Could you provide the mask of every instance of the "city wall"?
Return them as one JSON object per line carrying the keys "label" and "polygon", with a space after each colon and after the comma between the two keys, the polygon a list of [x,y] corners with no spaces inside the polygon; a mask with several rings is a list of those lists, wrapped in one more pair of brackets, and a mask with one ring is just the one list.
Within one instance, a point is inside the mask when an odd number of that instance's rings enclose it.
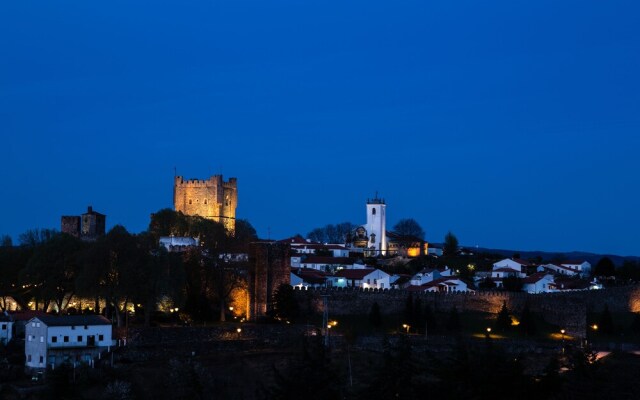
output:
{"label": "city wall", "polygon": [[[606,304],[611,312],[640,312],[640,286],[626,286],[609,289],[536,294],[501,292],[411,293],[414,298],[420,298],[437,312],[447,312],[455,306],[459,311],[471,311],[497,314],[504,302],[515,315],[519,314],[527,303],[532,312],[541,314],[547,322],[563,327],[571,336],[584,337],[587,329],[587,312],[601,312]],[[324,310],[322,296],[328,296],[328,306],[330,315],[340,316],[351,315],[368,315],[373,303],[377,302],[383,314],[403,313],[409,292],[402,290],[361,289],[357,288],[331,288],[303,289],[297,288],[294,292],[303,312],[320,313]]]}

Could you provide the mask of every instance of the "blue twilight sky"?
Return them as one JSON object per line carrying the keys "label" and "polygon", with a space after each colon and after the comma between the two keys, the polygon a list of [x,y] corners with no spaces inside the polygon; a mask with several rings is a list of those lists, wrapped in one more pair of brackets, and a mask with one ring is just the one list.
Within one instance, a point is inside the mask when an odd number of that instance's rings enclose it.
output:
{"label": "blue twilight sky", "polygon": [[59,216],[84,213],[88,204],[107,215],[108,227],[121,223],[134,233],[146,229],[151,212],[172,206],[173,168],[189,179],[218,173],[239,178],[238,217],[249,219],[262,237],[282,238],[334,222],[364,223],[366,198],[378,192],[386,199],[389,226],[401,218],[414,217],[425,229],[428,240],[439,242],[448,231],[454,232],[463,244],[526,250],[570,251],[578,250],[640,256],[640,164],[640,1],[499,0],[495,1],[248,1],[18,1],[0,3],[0,233],[14,236],[30,228],[59,227]]}

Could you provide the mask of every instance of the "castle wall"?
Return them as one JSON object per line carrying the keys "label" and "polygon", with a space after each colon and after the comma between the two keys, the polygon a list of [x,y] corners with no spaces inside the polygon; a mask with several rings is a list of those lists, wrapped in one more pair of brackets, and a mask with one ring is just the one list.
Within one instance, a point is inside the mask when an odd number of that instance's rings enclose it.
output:
{"label": "castle wall", "polygon": [[[436,311],[445,312],[451,310],[454,306],[460,311],[471,311],[497,314],[504,302],[513,313],[518,315],[527,303],[532,312],[541,313],[549,323],[558,325],[566,329],[568,334],[578,337],[584,337],[587,327],[587,312],[601,312],[606,303],[611,312],[640,312],[640,285],[601,290],[596,290],[533,294],[504,292],[412,293],[413,298],[420,298]],[[385,290],[350,288],[334,288],[302,289],[296,288],[296,295],[303,312],[321,313],[323,308],[321,295],[329,295],[328,301],[329,313],[336,316],[357,314],[364,315],[368,314],[374,301],[378,303],[383,314],[397,314],[403,312],[409,292],[402,290]]]}
{"label": "castle wall", "polygon": [[275,292],[281,284],[290,284],[290,259],[291,253],[290,246],[284,243],[270,242],[260,242],[251,244],[249,252],[249,274],[248,278],[249,298],[249,314],[251,320],[264,316],[270,311],[273,305]]}

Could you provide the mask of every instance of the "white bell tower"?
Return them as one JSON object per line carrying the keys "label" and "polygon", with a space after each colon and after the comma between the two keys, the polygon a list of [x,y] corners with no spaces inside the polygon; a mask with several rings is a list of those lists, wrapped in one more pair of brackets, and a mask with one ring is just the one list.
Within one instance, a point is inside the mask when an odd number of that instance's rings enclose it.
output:
{"label": "white bell tower", "polygon": [[376,192],[376,198],[367,200],[367,218],[366,229],[369,236],[369,240],[367,248],[374,250],[375,255],[386,255],[387,249],[386,226],[386,205],[384,199],[379,199]]}

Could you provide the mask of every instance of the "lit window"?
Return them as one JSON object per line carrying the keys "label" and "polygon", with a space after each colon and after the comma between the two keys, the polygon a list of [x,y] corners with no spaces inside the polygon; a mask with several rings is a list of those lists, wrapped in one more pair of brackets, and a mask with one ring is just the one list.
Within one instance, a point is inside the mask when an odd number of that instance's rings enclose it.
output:
{"label": "lit window", "polygon": [[44,343],[44,337],[42,336],[40,336],[40,342],[43,343]]}
{"label": "lit window", "polygon": [[32,322],[32,327],[35,327],[36,326],[35,322]]}
{"label": "lit window", "polygon": [[32,341],[32,335],[28,335],[28,341]]}
{"label": "lit window", "polygon": [[36,327],[40,327],[40,322],[37,322],[36,325]]}

